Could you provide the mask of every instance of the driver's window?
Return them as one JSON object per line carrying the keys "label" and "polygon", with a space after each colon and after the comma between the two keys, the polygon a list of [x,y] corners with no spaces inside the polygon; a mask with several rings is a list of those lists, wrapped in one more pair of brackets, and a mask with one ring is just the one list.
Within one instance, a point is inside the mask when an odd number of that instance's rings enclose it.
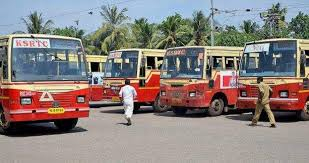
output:
{"label": "driver's window", "polygon": [[0,67],[2,67],[2,72],[3,70],[2,75],[3,73],[3,79],[8,79],[8,60],[7,51],[7,47],[3,46],[0,46],[0,59],[1,63]]}
{"label": "driver's window", "polygon": [[218,70],[222,70],[223,69],[222,58],[223,57],[213,57],[213,68]]}

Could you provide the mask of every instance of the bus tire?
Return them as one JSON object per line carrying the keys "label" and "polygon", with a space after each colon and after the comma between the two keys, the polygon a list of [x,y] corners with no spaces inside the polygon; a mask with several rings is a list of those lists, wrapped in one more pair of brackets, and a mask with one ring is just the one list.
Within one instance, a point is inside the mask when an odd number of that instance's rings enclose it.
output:
{"label": "bus tire", "polygon": [[54,121],[55,126],[60,130],[63,131],[68,131],[74,128],[75,128],[76,125],[78,121],[78,118],[74,118],[72,119],[66,119],[58,120]]}
{"label": "bus tire", "polygon": [[164,112],[168,111],[168,106],[164,105],[161,105],[160,102],[160,96],[158,95],[155,100],[155,101],[153,105],[153,110],[156,112]]}
{"label": "bus tire", "polygon": [[2,108],[0,108],[0,133],[6,135],[10,134],[14,131],[16,126],[15,123],[9,122],[6,120],[4,112]]}
{"label": "bus tire", "polygon": [[309,101],[307,101],[305,105],[303,110],[297,112],[297,116],[299,120],[304,121],[308,121],[309,119]]}
{"label": "bus tire", "polygon": [[211,116],[217,116],[221,115],[224,109],[224,103],[222,99],[218,98],[219,99],[214,99],[211,103],[209,108],[208,109],[208,114]]}
{"label": "bus tire", "polygon": [[186,114],[187,110],[188,109],[180,108],[172,108],[172,112],[173,111],[175,115],[180,116],[184,116]]}

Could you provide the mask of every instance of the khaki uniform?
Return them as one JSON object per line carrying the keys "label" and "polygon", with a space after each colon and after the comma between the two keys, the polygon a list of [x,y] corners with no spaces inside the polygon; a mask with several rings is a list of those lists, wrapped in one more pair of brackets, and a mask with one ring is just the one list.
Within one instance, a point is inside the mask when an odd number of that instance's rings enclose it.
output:
{"label": "khaki uniform", "polygon": [[258,99],[256,106],[254,117],[253,116],[252,122],[253,124],[257,124],[258,121],[263,110],[264,109],[268,116],[269,120],[271,124],[276,124],[274,116],[270,108],[269,102],[270,102],[269,95],[270,97],[270,91],[272,91],[272,90],[269,86],[262,82],[261,81],[258,85],[259,94]]}

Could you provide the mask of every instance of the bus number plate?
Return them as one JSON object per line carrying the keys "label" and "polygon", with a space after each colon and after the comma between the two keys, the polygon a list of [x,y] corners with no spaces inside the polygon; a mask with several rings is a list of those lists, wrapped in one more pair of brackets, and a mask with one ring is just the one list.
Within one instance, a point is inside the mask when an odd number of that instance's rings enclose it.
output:
{"label": "bus number plate", "polygon": [[112,97],[112,102],[120,102],[120,98],[118,97]]}
{"label": "bus number plate", "polygon": [[63,114],[65,111],[65,109],[63,108],[49,108],[48,110],[48,114]]}

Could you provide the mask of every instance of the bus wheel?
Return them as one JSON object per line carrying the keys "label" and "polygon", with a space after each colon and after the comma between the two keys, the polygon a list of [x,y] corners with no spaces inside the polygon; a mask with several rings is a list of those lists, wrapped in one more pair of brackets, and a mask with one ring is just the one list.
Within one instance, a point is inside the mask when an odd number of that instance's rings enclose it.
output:
{"label": "bus wheel", "polygon": [[210,107],[208,109],[208,114],[211,116],[217,116],[221,115],[224,109],[224,103],[222,99],[214,99],[211,103]]}
{"label": "bus wheel", "polygon": [[75,128],[76,125],[78,121],[78,118],[73,118],[75,119],[68,119],[58,120],[54,121],[55,126],[60,130],[63,131],[68,131],[74,128]]}
{"label": "bus wheel", "polygon": [[297,114],[298,119],[304,121],[308,121],[309,119],[309,101],[307,101],[303,110],[302,111],[298,111]]}
{"label": "bus wheel", "polygon": [[13,129],[14,131],[15,123],[10,122],[6,120],[5,115],[3,109],[0,109],[0,132],[3,134],[8,134],[12,133]]}
{"label": "bus wheel", "polygon": [[172,108],[172,110],[174,113],[175,114],[178,116],[184,116],[186,114],[187,110],[188,109],[178,108]]}
{"label": "bus wheel", "polygon": [[160,102],[160,96],[157,96],[153,105],[153,108],[155,112],[164,112],[168,111],[168,106],[164,105],[161,105]]}
{"label": "bus wheel", "polygon": [[136,113],[140,110],[141,105],[138,103],[134,103],[134,107],[133,112]]}

